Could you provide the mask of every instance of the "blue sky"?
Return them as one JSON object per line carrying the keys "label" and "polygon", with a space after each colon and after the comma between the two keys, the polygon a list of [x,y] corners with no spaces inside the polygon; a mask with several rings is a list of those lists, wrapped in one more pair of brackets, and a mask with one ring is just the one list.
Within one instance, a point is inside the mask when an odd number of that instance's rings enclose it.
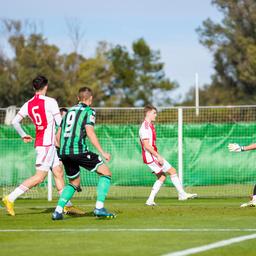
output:
{"label": "blue sky", "polygon": [[72,50],[72,44],[68,32],[66,21],[75,19],[79,20],[84,31],[83,41],[80,48],[80,52],[87,56],[92,56],[98,41],[104,40],[114,44],[119,44],[127,46],[129,48],[134,40],[143,37],[153,49],[160,50],[162,59],[165,64],[165,70],[166,74],[171,80],[175,80],[180,84],[180,88],[173,93],[173,97],[178,98],[179,95],[183,96],[194,83],[194,76],[195,72],[199,72],[199,80],[201,85],[210,81],[210,77],[213,72],[212,55],[199,43],[198,36],[195,29],[201,25],[203,20],[209,17],[216,21],[221,20],[221,16],[215,7],[211,5],[211,0],[130,0],[124,1],[112,0],[104,1],[96,0],[92,1],[86,0],[75,0],[71,1],[63,0],[46,0],[42,1],[30,0],[10,0],[6,1],[2,1],[0,11],[0,18],[8,18],[24,20],[29,19],[38,23],[41,30],[48,39],[48,42],[58,45],[62,52],[68,52]]}

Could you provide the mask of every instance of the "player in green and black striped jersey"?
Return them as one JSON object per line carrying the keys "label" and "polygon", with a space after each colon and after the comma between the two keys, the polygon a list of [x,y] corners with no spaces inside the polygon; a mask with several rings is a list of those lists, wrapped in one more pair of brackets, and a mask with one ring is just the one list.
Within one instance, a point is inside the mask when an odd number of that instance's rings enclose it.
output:
{"label": "player in green and black striped jersey", "polygon": [[86,152],[88,148],[86,144],[86,125],[94,126],[95,122],[95,111],[87,105],[81,102],[78,103],[78,104],[69,109],[63,120],[61,124],[61,134],[60,151],[60,155],[79,154]]}
{"label": "player in green and black striped jersey", "polygon": [[67,201],[71,199],[77,189],[80,185],[80,166],[92,172],[95,171],[100,175],[97,190],[97,197],[96,206],[94,212],[95,216],[111,218],[115,217],[115,215],[108,212],[104,207],[104,202],[109,190],[111,177],[112,175],[109,169],[98,154],[89,151],[86,142],[87,136],[92,144],[106,161],[110,161],[110,154],[103,150],[94,131],[94,128],[96,116],[95,112],[91,107],[93,95],[91,89],[87,87],[83,87],[79,91],[78,97],[79,103],[69,109],[62,121],[61,125],[57,133],[56,139],[60,146],[60,154],[67,176],[69,179],[69,184],[64,188],[52,217],[53,220],[58,220],[63,219],[63,209]]}

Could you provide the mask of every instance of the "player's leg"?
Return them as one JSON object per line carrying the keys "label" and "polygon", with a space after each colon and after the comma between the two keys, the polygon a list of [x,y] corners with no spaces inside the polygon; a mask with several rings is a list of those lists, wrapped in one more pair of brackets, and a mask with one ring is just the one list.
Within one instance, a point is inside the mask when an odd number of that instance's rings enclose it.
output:
{"label": "player's leg", "polygon": [[34,175],[26,180],[16,188],[8,195],[3,198],[3,202],[5,205],[8,213],[13,216],[15,215],[14,208],[14,201],[19,197],[28,191],[28,190],[44,181],[44,180],[47,175],[47,171],[37,170],[35,175]]}
{"label": "player's leg", "polygon": [[58,201],[57,206],[53,214],[52,215],[52,219],[55,220],[59,220],[63,219],[63,212],[64,208],[68,201],[70,201],[74,194],[80,184],[80,170],[79,166],[72,158],[68,157],[64,158],[63,157],[63,162],[67,176],[69,179],[69,184],[65,186],[62,192]]}
{"label": "player's leg", "polygon": [[50,146],[51,147],[37,147],[36,150],[36,174],[31,177],[27,179],[13,191],[8,195],[3,198],[3,202],[5,205],[8,213],[13,216],[15,215],[14,208],[14,201],[19,197],[30,189],[44,181],[44,180],[47,175],[49,170],[50,170],[53,160],[53,153],[55,148]]}
{"label": "player's leg", "polygon": [[[61,195],[65,186],[64,181],[64,175],[63,168],[61,168],[61,165],[55,165],[52,170],[54,175],[55,183],[56,187],[58,191],[59,195]],[[74,206],[70,200],[66,203],[66,204],[63,211],[66,214],[75,214],[84,215],[85,213],[86,212],[82,210],[77,207]]]}
{"label": "player's leg", "polygon": [[146,205],[150,206],[154,206],[157,204],[154,201],[156,196],[165,180],[166,180],[166,176],[162,171],[159,173],[155,173],[155,174],[157,178],[157,179],[154,184],[151,190],[151,192],[146,202]]}
{"label": "player's leg", "polygon": [[163,169],[163,170],[165,173],[170,175],[170,179],[173,184],[175,187],[178,193],[178,199],[182,201],[185,200],[195,198],[197,197],[197,194],[186,193],[177,174],[176,169],[173,167],[165,160],[164,162]]}
{"label": "player's leg", "polygon": [[63,219],[63,214],[64,208],[67,202],[72,198],[78,187],[80,183],[80,176],[79,176],[74,179],[69,179],[69,184],[65,186],[62,192],[58,201],[57,206],[53,214],[52,215],[52,219],[55,220],[59,220]]}
{"label": "player's leg", "polygon": [[97,197],[96,204],[94,212],[95,216],[100,217],[105,217],[112,218],[116,216],[112,213],[107,212],[107,211],[104,207],[104,203],[110,187],[111,182],[111,178],[112,174],[110,170],[107,165],[103,164],[102,164],[97,167],[97,172],[99,175],[99,179],[97,187]]}
{"label": "player's leg", "polygon": [[62,166],[62,162],[61,162],[59,154],[57,152],[57,148],[56,151],[53,164],[52,171],[53,174],[56,187],[57,190],[59,195],[61,194],[63,189],[65,185],[64,178],[64,172]]}
{"label": "player's leg", "polygon": [[248,202],[241,205],[240,207],[244,208],[245,207],[255,207],[256,205],[256,185],[255,183],[253,191],[252,200]]}

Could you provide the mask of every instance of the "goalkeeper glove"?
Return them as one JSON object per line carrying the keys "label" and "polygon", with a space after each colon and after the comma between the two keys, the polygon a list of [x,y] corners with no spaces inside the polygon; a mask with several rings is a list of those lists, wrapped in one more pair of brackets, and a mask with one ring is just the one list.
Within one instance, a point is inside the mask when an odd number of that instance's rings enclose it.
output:
{"label": "goalkeeper glove", "polygon": [[232,143],[228,145],[228,148],[230,152],[239,152],[244,151],[244,146],[240,146],[240,145],[236,143]]}

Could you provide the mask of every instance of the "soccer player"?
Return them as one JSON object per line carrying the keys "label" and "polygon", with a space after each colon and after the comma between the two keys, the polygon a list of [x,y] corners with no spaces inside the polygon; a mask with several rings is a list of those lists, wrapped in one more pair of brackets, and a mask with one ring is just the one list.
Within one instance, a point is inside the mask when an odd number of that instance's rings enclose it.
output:
{"label": "soccer player", "polygon": [[[247,146],[240,146],[239,144],[235,143],[230,143],[228,146],[230,152],[234,152],[237,153],[245,151],[254,150],[256,149],[256,144],[252,144]],[[246,203],[241,204],[241,206],[239,206],[243,208],[246,207],[255,207],[256,205],[256,185],[255,183],[253,191],[252,200]]]}
{"label": "soccer player", "polygon": [[[56,147],[57,155],[59,159],[59,165],[53,167],[53,171],[55,182],[56,187],[58,191],[59,195],[61,194],[65,185],[64,182],[64,174],[62,166],[62,161],[59,152],[59,147]],[[75,214],[80,215],[84,215],[85,213],[86,212],[74,206],[71,201],[68,201],[64,208],[63,212],[66,214],[71,214],[71,215]],[[60,111],[61,118],[63,118],[66,114],[68,110],[67,108],[63,107],[59,109]],[[57,172],[58,176],[56,178],[56,174]],[[81,191],[80,187],[79,190],[80,191]]]}
{"label": "soccer player", "polygon": [[18,113],[13,119],[12,124],[25,143],[32,142],[32,137],[23,130],[20,124],[21,121],[24,117],[29,116],[36,128],[35,148],[36,152],[36,174],[24,181],[24,182],[8,195],[2,198],[8,213],[13,216],[15,215],[14,206],[14,201],[23,194],[33,187],[43,182],[49,170],[52,168],[57,188],[60,192],[64,187],[63,172],[59,166],[59,162],[54,144],[55,134],[55,123],[60,126],[61,118],[58,105],[55,99],[45,96],[48,88],[48,80],[43,76],[37,76],[32,83],[35,90],[35,94],[33,98],[28,101],[23,105]]}
{"label": "soccer player", "polygon": [[191,199],[197,197],[197,194],[186,193],[183,188],[178,176],[174,167],[173,167],[160,155],[156,146],[156,133],[155,128],[153,123],[156,119],[157,115],[157,108],[151,105],[147,105],[144,109],[144,117],[145,119],[140,128],[139,133],[140,140],[142,148],[142,155],[144,163],[150,168],[151,172],[155,175],[157,179],[153,186],[149,197],[146,202],[146,205],[151,206],[155,206],[156,204],[154,200],[162,185],[166,179],[166,175],[170,175],[171,182],[173,183],[178,193],[178,200],[184,200]]}
{"label": "soccer player", "polygon": [[93,96],[91,88],[84,87],[79,89],[78,96],[79,103],[69,109],[63,120],[56,137],[60,145],[60,154],[67,176],[69,179],[69,184],[64,189],[61,195],[56,208],[52,216],[52,220],[59,220],[63,219],[63,209],[67,201],[71,199],[77,189],[80,185],[80,167],[83,167],[91,172],[95,172],[99,175],[99,179],[97,189],[97,199],[94,211],[94,215],[98,217],[103,217],[112,218],[116,216],[112,213],[109,213],[104,207],[104,202],[109,190],[112,173],[99,155],[88,150],[86,142],[86,137],[88,137],[92,144],[106,161],[110,161],[110,154],[104,151],[101,146],[95,133],[94,129],[96,114],[94,110],[90,106],[92,103]]}

